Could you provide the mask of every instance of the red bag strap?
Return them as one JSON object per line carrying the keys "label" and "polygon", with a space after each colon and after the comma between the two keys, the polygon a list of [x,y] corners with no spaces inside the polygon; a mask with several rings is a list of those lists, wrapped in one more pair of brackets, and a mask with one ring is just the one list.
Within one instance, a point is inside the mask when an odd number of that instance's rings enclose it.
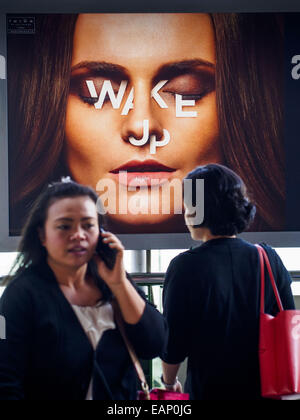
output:
{"label": "red bag strap", "polygon": [[283,311],[283,307],[278,290],[273,274],[271,266],[269,260],[268,256],[264,248],[257,244],[255,245],[257,249],[259,254],[260,266],[261,290],[260,307],[260,312],[264,314],[264,306],[265,284],[265,265],[266,265],[269,275],[271,282],[272,287],[275,295],[278,306],[280,311]]}

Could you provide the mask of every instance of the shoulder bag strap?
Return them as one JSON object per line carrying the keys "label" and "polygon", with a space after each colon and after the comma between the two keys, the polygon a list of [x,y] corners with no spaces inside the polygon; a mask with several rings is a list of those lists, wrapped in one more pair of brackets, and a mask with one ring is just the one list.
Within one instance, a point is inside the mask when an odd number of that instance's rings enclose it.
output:
{"label": "shoulder bag strap", "polygon": [[267,253],[263,247],[257,244],[255,245],[257,249],[259,254],[260,266],[261,288],[260,312],[264,314],[264,306],[265,284],[265,265],[266,265],[271,282],[272,287],[276,298],[277,304],[279,308],[280,311],[283,311],[283,307],[278,290],[273,274],[272,270]]}
{"label": "shoulder bag strap", "polygon": [[113,299],[112,304],[114,311],[116,322],[123,339],[136,371],[138,377],[141,383],[142,389],[146,396],[146,400],[150,400],[150,396],[149,387],[143,370],[139,360],[127,336],[125,331],[124,322],[122,316],[121,311],[117,302]]}

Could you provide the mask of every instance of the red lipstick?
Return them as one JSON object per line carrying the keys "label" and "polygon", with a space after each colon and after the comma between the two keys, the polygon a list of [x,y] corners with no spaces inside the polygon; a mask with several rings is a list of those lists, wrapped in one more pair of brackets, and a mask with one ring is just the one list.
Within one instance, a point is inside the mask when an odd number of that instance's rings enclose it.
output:
{"label": "red lipstick", "polygon": [[172,175],[172,173],[176,171],[176,169],[169,167],[151,159],[143,161],[133,160],[126,163],[117,168],[116,168],[109,172],[112,173],[115,179],[121,184],[126,186],[139,187],[147,187],[151,186],[160,185],[170,179]]}

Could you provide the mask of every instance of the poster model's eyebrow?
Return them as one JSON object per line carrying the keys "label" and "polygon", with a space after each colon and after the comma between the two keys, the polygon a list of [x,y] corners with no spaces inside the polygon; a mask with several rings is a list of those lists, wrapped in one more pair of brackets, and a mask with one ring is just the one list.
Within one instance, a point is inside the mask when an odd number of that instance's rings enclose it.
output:
{"label": "poster model's eyebrow", "polygon": [[[182,74],[189,72],[205,71],[213,74],[215,70],[215,63],[201,59],[192,59],[190,60],[185,60],[167,63],[162,65],[157,71],[156,74],[153,78],[154,81],[167,80]],[[129,79],[128,71],[123,66],[113,63],[102,61],[82,61],[72,67],[70,72],[75,73],[74,76],[82,74],[98,74],[107,77],[111,76],[121,80],[124,79]]]}
{"label": "poster model's eyebrow", "polygon": [[101,61],[83,61],[71,67],[71,73],[76,72],[80,70],[84,71],[85,69],[87,72],[104,73],[109,73],[117,75],[122,76],[128,77],[128,73],[124,67],[117,64]]}
{"label": "poster model's eyebrow", "polygon": [[201,59],[190,59],[192,60],[187,60],[172,62],[162,65],[159,69],[156,76],[155,75],[155,80],[169,79],[177,75],[183,74],[190,71],[196,71],[200,68],[204,69],[209,72],[214,73],[215,69],[215,64],[209,61]]}

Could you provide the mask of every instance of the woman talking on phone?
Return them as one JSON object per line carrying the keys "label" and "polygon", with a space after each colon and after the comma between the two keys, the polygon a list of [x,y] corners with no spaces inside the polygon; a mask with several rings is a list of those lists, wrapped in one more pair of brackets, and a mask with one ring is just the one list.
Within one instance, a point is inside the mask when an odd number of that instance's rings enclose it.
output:
{"label": "woman talking on phone", "polygon": [[23,231],[14,277],[9,283],[0,301],[0,312],[6,321],[6,340],[0,340],[0,400],[33,400],[136,399],[136,380],[134,368],[115,321],[115,302],[122,315],[126,332],[140,358],[149,359],[160,355],[164,344],[165,324],[162,315],[150,304],[127,277],[123,264],[123,246],[116,236],[109,232],[99,233],[101,222],[96,206],[98,197],[92,189],[70,181],[50,185],[40,196],[32,210]]}

